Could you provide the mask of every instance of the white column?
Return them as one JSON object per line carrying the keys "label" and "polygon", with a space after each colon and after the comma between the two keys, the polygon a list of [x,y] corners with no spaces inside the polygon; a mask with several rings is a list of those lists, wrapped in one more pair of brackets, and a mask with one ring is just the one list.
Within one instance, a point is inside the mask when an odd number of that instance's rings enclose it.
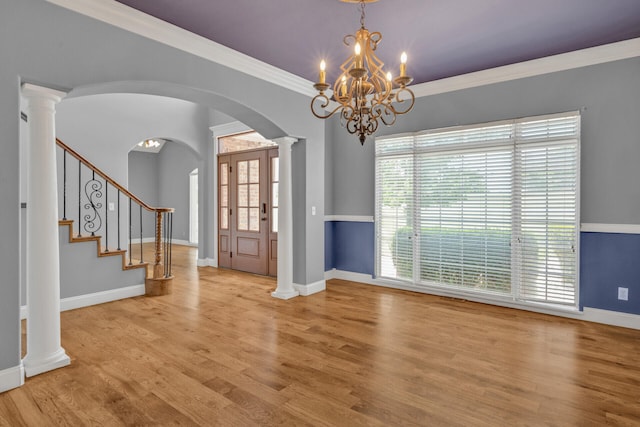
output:
{"label": "white column", "polygon": [[292,205],[292,174],[291,151],[292,146],[298,139],[287,137],[277,139],[273,141],[279,144],[279,164],[278,229],[277,280],[277,288],[272,294],[273,298],[288,299],[298,296],[299,292],[293,287],[293,260]]}
{"label": "white column", "polygon": [[26,267],[27,271],[26,276],[28,315],[27,322],[27,354],[23,361],[25,373],[29,377],[71,364],[70,360],[61,346],[60,319],[59,229],[58,222],[55,128],[55,106],[66,95],[61,92],[25,83],[21,91],[28,101],[29,142],[27,152],[27,172]]}

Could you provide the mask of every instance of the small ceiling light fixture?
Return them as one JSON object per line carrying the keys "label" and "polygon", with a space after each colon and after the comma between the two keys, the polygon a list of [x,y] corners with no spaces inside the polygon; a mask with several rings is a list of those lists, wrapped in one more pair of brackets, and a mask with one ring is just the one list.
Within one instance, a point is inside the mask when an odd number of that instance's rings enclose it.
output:
{"label": "small ceiling light fixture", "polygon": [[160,146],[160,142],[157,140],[151,139],[150,139],[139,142],[137,145],[144,148],[156,148]]}
{"label": "small ceiling light fixture", "polygon": [[[380,121],[389,127],[396,122],[396,116],[407,113],[413,108],[415,97],[412,91],[406,87],[414,80],[406,74],[407,55],[403,52],[401,56],[400,73],[394,80],[391,73],[383,71],[384,64],[374,53],[382,37],[380,32],[370,33],[365,27],[365,3],[370,3],[378,0],[339,0],[348,3],[359,3],[361,11],[361,28],[354,34],[345,35],[343,43],[348,46],[354,44],[353,53],[341,66],[342,73],[333,83],[333,94],[324,94],[330,86],[326,81],[326,64],[323,59],[320,64],[319,80],[313,87],[319,92],[311,102],[311,111],[318,118],[325,119],[338,112],[342,124],[350,134],[357,134],[362,145],[368,136],[376,132]],[[326,112],[332,100],[339,104],[333,110]]]}

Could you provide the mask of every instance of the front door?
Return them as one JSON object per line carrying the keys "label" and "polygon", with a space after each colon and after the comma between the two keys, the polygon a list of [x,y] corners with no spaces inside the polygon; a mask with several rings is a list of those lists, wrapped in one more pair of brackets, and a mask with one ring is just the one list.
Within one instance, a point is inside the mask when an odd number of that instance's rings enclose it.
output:
{"label": "front door", "polygon": [[273,196],[274,187],[277,192],[277,182],[273,185],[273,166],[278,164],[272,159],[277,158],[277,149],[260,149],[237,153],[218,155],[219,186],[218,190],[219,212],[219,240],[218,244],[219,266],[264,275],[277,275],[274,266],[277,253],[277,235],[274,236],[273,222],[270,217],[277,213],[271,200],[275,199],[277,207],[277,196]]}

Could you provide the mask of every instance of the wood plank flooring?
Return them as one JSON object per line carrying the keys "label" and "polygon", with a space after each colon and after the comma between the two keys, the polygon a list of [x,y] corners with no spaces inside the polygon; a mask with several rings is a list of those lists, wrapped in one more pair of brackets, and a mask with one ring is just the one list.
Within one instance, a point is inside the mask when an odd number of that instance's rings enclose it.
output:
{"label": "wood plank flooring", "polygon": [[227,270],[195,267],[196,249],[177,246],[174,253],[174,291],[170,296],[140,297],[61,313],[62,343],[72,360],[71,366],[27,379],[24,386],[0,395],[0,426],[106,425],[301,426],[561,426],[640,425],[640,331],[607,326],[457,300],[332,280],[324,293],[283,301],[270,297],[276,280]]}

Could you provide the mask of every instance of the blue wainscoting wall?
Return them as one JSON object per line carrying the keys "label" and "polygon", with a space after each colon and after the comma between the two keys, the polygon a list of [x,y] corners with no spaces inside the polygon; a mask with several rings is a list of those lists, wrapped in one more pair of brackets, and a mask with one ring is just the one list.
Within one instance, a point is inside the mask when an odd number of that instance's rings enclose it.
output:
{"label": "blue wainscoting wall", "polygon": [[[581,308],[586,307],[640,315],[640,234],[607,233],[601,232],[581,232],[580,265],[580,298]],[[374,276],[375,246],[375,228],[373,222],[325,221],[325,272],[333,269],[370,275]],[[628,288],[629,301],[617,300],[619,286]]]}
{"label": "blue wainscoting wall", "polygon": [[[581,306],[634,314],[640,314],[640,234],[630,234],[590,232],[581,232],[580,272],[581,296]],[[617,294],[618,287],[628,287],[629,301],[617,300]]]}
{"label": "blue wainscoting wall", "polygon": [[325,221],[325,272],[334,269],[371,275],[374,275],[375,247],[375,231],[373,222],[331,221]]}

